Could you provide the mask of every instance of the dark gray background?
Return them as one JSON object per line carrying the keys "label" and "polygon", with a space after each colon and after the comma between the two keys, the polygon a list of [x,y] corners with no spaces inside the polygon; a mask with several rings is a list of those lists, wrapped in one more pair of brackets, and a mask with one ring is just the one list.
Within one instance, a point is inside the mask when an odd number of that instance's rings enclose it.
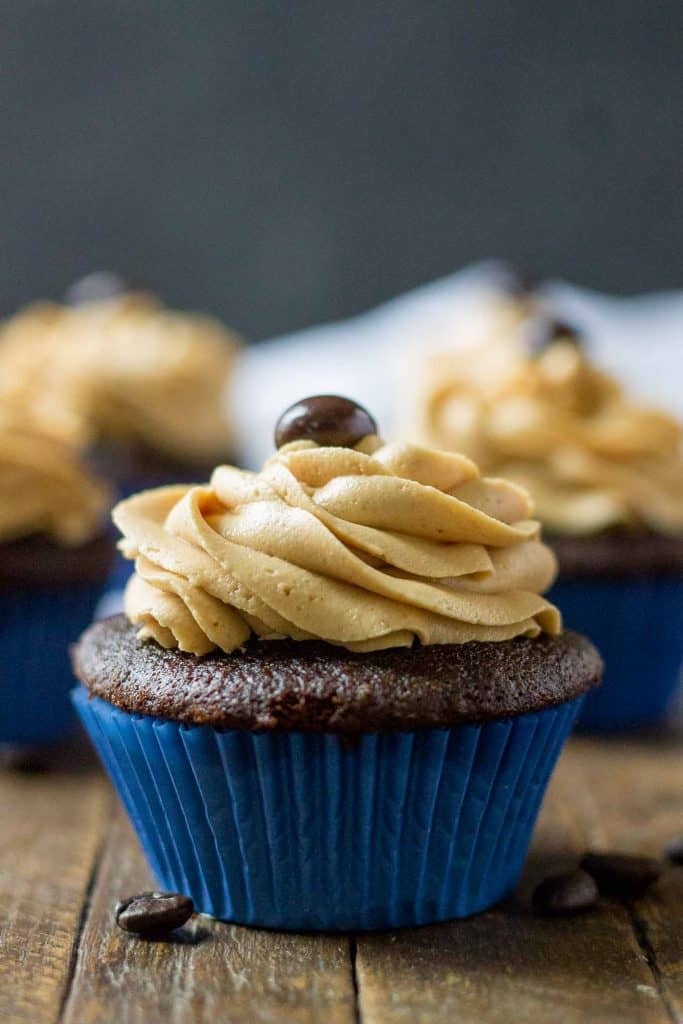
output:
{"label": "dark gray background", "polygon": [[1,305],[6,310],[36,295],[59,296],[70,279],[93,268],[112,266],[151,282],[173,303],[212,309],[255,338],[359,311],[387,297],[480,257],[508,256],[543,271],[619,292],[680,285],[682,232],[683,4],[678,0],[619,0],[581,4],[542,0],[419,0],[308,2],[129,0],[0,0],[2,137],[0,192],[2,239]]}

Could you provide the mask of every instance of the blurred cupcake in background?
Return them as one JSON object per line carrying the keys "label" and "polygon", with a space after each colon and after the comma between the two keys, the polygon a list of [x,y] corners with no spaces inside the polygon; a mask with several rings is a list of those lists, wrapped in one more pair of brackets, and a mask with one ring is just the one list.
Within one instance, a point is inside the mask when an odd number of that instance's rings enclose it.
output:
{"label": "blurred cupcake in background", "polygon": [[430,443],[470,454],[487,473],[504,476],[528,488],[560,563],[560,578],[551,595],[563,609],[568,625],[586,632],[598,644],[607,664],[605,685],[586,700],[581,724],[596,731],[642,727],[664,717],[674,697],[683,654],[683,466],[681,425],[669,415],[631,400],[615,379],[593,366],[580,336],[569,324],[538,319],[515,339],[495,337],[479,349],[450,354],[447,373],[425,376],[419,398],[421,436]]}
{"label": "blurred cupcake in background", "polygon": [[238,348],[238,337],[210,315],[169,310],[148,292],[128,287],[113,274],[97,273],[75,284],[66,296],[72,308],[65,317],[65,358],[73,363],[73,376],[81,390],[80,406],[87,421],[92,424],[99,466],[116,480],[123,493],[171,481],[205,480],[214,465],[231,456],[232,440],[226,391]]}
{"label": "blurred cupcake in background", "polygon": [[378,439],[374,421],[362,407],[337,396],[319,396],[294,405],[279,421],[276,452],[258,474],[220,466],[206,485],[167,487],[137,495],[118,505],[113,515],[136,571],[126,591],[126,613],[92,625],[74,650],[77,707],[139,834],[160,885],[190,894],[199,910],[241,923],[296,929],[365,929],[425,923],[475,913],[503,898],[519,877],[545,787],[586,692],[600,682],[601,660],[588,639],[562,630],[560,614],[542,595],[555,576],[556,558],[542,542],[525,491],[505,481],[482,478],[470,458]]}
{"label": "blurred cupcake in background", "polygon": [[89,622],[109,571],[115,546],[105,518],[112,496],[81,464],[75,450],[43,432],[26,417],[0,402],[0,642],[4,659],[0,676],[0,746],[34,746],[60,739],[74,723],[68,695],[70,684],[68,646]]}
{"label": "blurred cupcake in background", "polygon": [[128,286],[114,274],[100,273],[88,276],[70,289],[66,305],[38,304],[7,322],[0,334],[0,395],[39,411],[48,406],[56,437],[69,430],[104,474],[115,481],[122,494],[173,480],[205,480],[212,466],[230,456],[232,440],[225,394],[238,346],[237,337],[212,317],[170,310],[148,293]]}

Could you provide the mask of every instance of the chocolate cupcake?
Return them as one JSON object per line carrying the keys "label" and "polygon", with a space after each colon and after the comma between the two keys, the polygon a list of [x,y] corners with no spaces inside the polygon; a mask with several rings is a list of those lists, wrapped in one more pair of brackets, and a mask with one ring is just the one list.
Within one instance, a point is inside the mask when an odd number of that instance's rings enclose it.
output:
{"label": "chocolate cupcake", "polygon": [[112,563],[114,541],[104,522],[110,494],[80,466],[74,450],[36,431],[35,425],[18,424],[15,413],[0,405],[0,638],[3,654],[0,700],[0,745],[37,745],[60,739],[74,722],[69,693],[71,678],[67,647],[88,624]]}
{"label": "chocolate cupcake", "polygon": [[258,475],[220,466],[206,486],[164,488],[133,497],[114,509],[124,552],[136,565],[126,593],[125,614],[90,627],[74,650],[77,708],[133,821],[160,884],[189,893],[201,911],[241,923],[299,929],[364,929],[424,923],[476,913],[502,898],[517,882],[546,783],[586,692],[600,681],[601,658],[585,638],[561,631],[560,614],[541,594],[555,576],[555,558],[541,542],[525,492],[505,481],[483,479],[469,458],[408,445],[381,443],[369,414],[343,399],[324,397],[302,403],[287,413],[277,429],[278,451]]}
{"label": "chocolate cupcake", "polygon": [[568,625],[585,632],[597,643],[607,663],[605,685],[585,702],[581,725],[598,731],[643,727],[664,717],[674,697],[683,655],[683,430],[672,417],[631,400],[613,378],[593,367],[581,336],[569,324],[536,320],[533,332],[513,345],[508,338],[493,341],[480,352],[452,360],[450,377],[441,381],[440,390],[424,396],[424,436],[432,443],[468,452],[488,473],[505,476],[531,490],[537,513],[560,560],[560,579],[550,596],[561,605]]}

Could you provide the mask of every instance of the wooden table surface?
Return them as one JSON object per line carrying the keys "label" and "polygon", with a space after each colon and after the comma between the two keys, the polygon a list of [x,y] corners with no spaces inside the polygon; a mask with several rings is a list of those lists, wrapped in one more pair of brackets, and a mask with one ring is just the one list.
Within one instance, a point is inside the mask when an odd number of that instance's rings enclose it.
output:
{"label": "wooden table surface", "polygon": [[389,1024],[404,1022],[490,1024],[599,1022],[665,1024],[683,1021],[683,867],[671,867],[648,896],[631,904],[604,902],[597,911],[574,918],[542,919],[529,912],[529,890],[546,872],[572,864],[587,846],[658,854],[667,840],[683,831],[683,735],[678,730],[647,739],[603,741],[573,739],[565,751],[546,798],[524,879],[514,900],[477,918],[428,928],[354,936],[303,935],[247,929],[196,916],[175,941],[148,943],[122,933],[112,924],[115,901],[152,885],[136,841],[107,783],[82,746],[74,749],[49,773],[0,771],[0,1022],[8,1024],[197,1022],[302,1022]]}

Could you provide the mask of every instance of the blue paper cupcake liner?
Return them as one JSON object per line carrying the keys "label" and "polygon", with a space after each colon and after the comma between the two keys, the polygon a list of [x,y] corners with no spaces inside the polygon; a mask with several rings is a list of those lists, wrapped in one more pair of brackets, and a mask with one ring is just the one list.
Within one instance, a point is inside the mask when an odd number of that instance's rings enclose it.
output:
{"label": "blue paper cupcake liner", "polygon": [[25,589],[0,592],[0,649],[2,653],[2,667],[0,671],[0,744],[17,745],[40,745],[61,739],[77,723],[68,694],[74,683],[67,648],[90,623],[102,587],[98,585],[70,586],[57,590]]}
{"label": "blue paper cupcake liner", "polygon": [[683,653],[683,580],[665,577],[617,580],[560,580],[547,596],[562,609],[565,626],[583,632],[595,643],[604,659],[606,668],[602,685],[587,695],[578,726],[588,731],[601,732],[627,731],[646,727],[664,719],[674,700],[680,676]]}
{"label": "blue paper cupcake liner", "polygon": [[471,915],[501,900],[518,881],[546,784],[579,709],[581,699],[506,721],[403,733],[367,734],[349,742],[332,735],[214,730],[207,726],[188,726],[122,711],[80,689],[74,691],[74,702],[126,808],[161,887],[191,895],[198,910],[231,922],[296,930],[359,930],[415,925]]}

